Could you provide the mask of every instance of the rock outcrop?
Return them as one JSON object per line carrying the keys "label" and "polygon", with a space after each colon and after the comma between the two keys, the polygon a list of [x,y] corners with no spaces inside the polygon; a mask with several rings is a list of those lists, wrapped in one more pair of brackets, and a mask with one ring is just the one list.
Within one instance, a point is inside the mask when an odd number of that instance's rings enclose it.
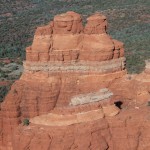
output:
{"label": "rock outcrop", "polygon": [[[32,124],[30,126],[26,127],[20,125],[18,129],[15,131],[14,136],[15,141],[14,142],[14,149],[19,149],[23,150],[27,148],[34,150],[34,149],[41,150],[41,149],[48,150],[68,150],[66,149],[72,150],[76,149],[81,150],[135,150],[149,150],[150,148],[149,139],[150,141],[150,128],[149,130],[150,125],[150,121],[146,114],[150,113],[149,108],[142,107],[139,109],[132,108],[127,110],[122,111],[121,113],[114,117],[107,117],[91,121],[93,122],[85,122],[77,124],[66,126],[44,126]],[[96,116],[94,113],[94,117]]]}
{"label": "rock outcrop", "polygon": [[[149,138],[148,134],[144,137],[147,127],[148,120],[144,116],[148,111],[140,110],[143,117],[141,124],[138,124],[138,119],[134,107],[126,113],[125,109],[120,110],[117,106],[117,102],[123,102],[126,106],[138,99],[139,106],[147,101],[149,96],[148,83],[139,81],[139,75],[130,79],[126,72],[125,66],[124,45],[122,42],[113,39],[106,33],[107,25],[107,21],[105,16],[97,13],[89,17],[85,26],[82,25],[82,17],[75,12],[69,11],[69,12],[55,16],[53,20],[48,25],[37,28],[32,45],[26,48],[26,61],[24,61],[24,71],[19,80],[14,83],[4,101],[1,105],[0,116],[0,148],[3,150],[7,149],[20,150],[24,150],[28,149],[33,150],[71,150],[75,149],[82,150],[128,150],[144,150],[144,148],[149,148],[148,140]],[[30,125],[26,127],[20,123],[26,118],[30,118]],[[142,131],[143,126],[142,122],[147,122]],[[147,65],[146,73],[149,73],[149,68]],[[135,130],[132,129],[135,125]],[[143,141],[139,142],[141,138]]]}

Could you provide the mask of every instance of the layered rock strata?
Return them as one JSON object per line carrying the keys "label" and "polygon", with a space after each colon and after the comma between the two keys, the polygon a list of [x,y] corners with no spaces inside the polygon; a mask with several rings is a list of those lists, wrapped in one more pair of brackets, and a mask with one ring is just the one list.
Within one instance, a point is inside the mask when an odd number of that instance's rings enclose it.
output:
{"label": "layered rock strata", "polygon": [[126,105],[131,105],[128,103],[131,103],[137,106],[144,105],[142,104],[146,105],[147,101],[150,101],[150,74],[149,70],[150,62],[149,60],[146,60],[145,63],[145,70],[141,73],[140,74],[126,75],[123,77],[119,79],[118,79],[112,84],[109,87],[113,92],[115,96],[115,99],[121,100],[124,103],[126,103]]}
{"label": "layered rock strata", "polygon": [[[136,79],[132,80],[127,80],[125,65],[124,50],[124,43],[113,39],[106,33],[107,25],[107,21],[105,16],[97,13],[89,17],[85,26],[82,25],[82,19],[80,15],[74,12],[69,12],[55,16],[53,20],[48,25],[37,28],[32,45],[26,48],[26,61],[24,61],[24,71],[19,80],[14,83],[1,106],[0,115],[0,148],[3,150],[11,149],[16,150],[16,149],[23,150],[28,149],[33,150],[37,149],[50,150],[71,150],[75,149],[82,150],[94,149],[107,150],[123,150],[123,145],[117,146],[116,139],[121,135],[119,142],[123,143],[123,140],[133,143],[133,146],[129,146],[128,149],[143,150],[138,148],[141,146],[135,139],[139,139],[139,134],[131,133],[125,129],[131,127],[125,124],[120,122],[116,115],[121,111],[113,103],[119,100],[130,100],[130,102],[136,98],[142,97],[144,92],[148,93],[147,86],[142,89],[142,94],[137,93],[140,82]],[[27,127],[18,126],[24,118],[30,118],[31,124]],[[128,141],[128,135],[135,136]],[[118,116],[124,117],[124,113],[121,112]],[[114,119],[118,119],[119,125]],[[123,122],[127,121],[125,116]],[[120,133],[117,134],[117,128]],[[132,95],[131,91],[135,91]],[[148,98],[145,96],[145,100]]]}
{"label": "layered rock strata", "polygon": [[[75,149],[80,150],[149,150],[150,148],[149,139],[150,141],[150,132],[149,128],[150,122],[148,116],[146,115],[150,113],[149,108],[143,107],[139,109],[132,108],[127,111],[121,111],[121,113],[114,117],[107,117],[95,120],[88,122],[79,123],[67,126],[44,126],[33,124],[29,124],[31,125],[26,127],[21,125],[16,129],[14,135],[14,149],[24,150],[28,148],[32,150],[36,149],[39,150],[43,149],[44,150],[68,150],[66,149],[73,150]],[[94,117],[96,116],[94,113]]]}
{"label": "layered rock strata", "polygon": [[107,99],[112,98],[110,97],[114,94],[106,88],[104,89],[102,89],[98,91],[93,93],[83,94],[82,94],[75,96],[72,98],[71,99],[70,105],[75,106],[80,105],[87,104],[95,102],[102,101],[102,102],[106,100]]}

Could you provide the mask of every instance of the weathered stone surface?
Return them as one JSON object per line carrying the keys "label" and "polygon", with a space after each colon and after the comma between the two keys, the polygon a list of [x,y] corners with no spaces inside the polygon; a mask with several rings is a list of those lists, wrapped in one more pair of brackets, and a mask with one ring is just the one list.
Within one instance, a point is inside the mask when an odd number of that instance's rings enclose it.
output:
{"label": "weathered stone surface", "polygon": [[113,58],[115,59],[121,57],[125,56],[124,55],[124,44],[122,42],[115,40],[113,40],[115,46]]}
{"label": "weathered stone surface", "polygon": [[78,62],[70,61],[69,64],[67,64],[60,62],[55,62],[57,61],[51,62],[32,62],[32,63],[28,61],[24,62],[24,68],[26,72],[29,71],[42,71],[46,72],[50,74],[55,73],[62,74],[62,72],[64,73],[68,72],[77,73],[79,72],[84,73],[88,73],[93,72],[101,74],[110,73],[119,71],[123,71],[125,67],[124,62],[125,62],[125,58],[123,56],[122,58],[114,59],[108,61],[100,62],[96,62],[84,61]]}
{"label": "weathered stone surface", "polygon": [[81,33],[83,31],[82,20],[80,15],[74,12],[70,11],[68,12],[63,14],[57,15],[54,17],[53,25],[54,29],[53,32],[54,30],[54,34],[74,34]]}
{"label": "weathered stone surface", "polygon": [[15,131],[14,136],[15,141],[14,142],[13,149],[19,148],[20,150],[24,150],[26,146],[32,150],[37,149],[41,150],[41,145],[43,145],[42,149],[45,150],[60,150],[60,149],[64,150],[68,149],[70,150],[74,149],[83,150],[96,150],[94,149],[105,150],[109,149],[112,150],[142,150],[149,149],[150,147],[149,142],[150,138],[149,133],[150,132],[149,127],[150,122],[146,115],[149,113],[149,108],[141,107],[140,109],[136,109],[132,108],[127,111],[122,111],[118,116],[112,117],[101,118],[95,121],[89,122],[83,122],[79,124],[75,124],[70,126],[43,126],[35,124],[31,124],[30,126],[26,127],[21,126]]}
{"label": "weathered stone surface", "polygon": [[[55,108],[68,107],[72,97],[76,95],[90,93],[106,87],[114,80],[123,76],[126,72],[124,69],[124,64],[125,58],[123,57],[117,59],[113,59],[115,45],[110,36],[106,34],[106,30],[107,22],[105,17],[99,14],[95,14],[87,19],[88,21],[85,30],[82,24],[82,17],[78,14],[72,11],[55,16],[53,21],[52,21],[46,26],[37,28],[32,45],[26,48],[26,62],[24,62],[24,72],[19,80],[15,82],[6,98],[4,103],[2,104],[1,113],[2,115],[0,124],[1,124],[2,131],[1,137],[3,145],[8,146],[12,139],[12,134],[15,127],[25,118],[30,118],[48,113]],[[72,107],[70,111],[81,109],[81,107],[74,109]],[[88,104],[84,109],[88,110]],[[91,81],[90,86],[89,85],[89,80]],[[96,110],[97,108],[90,106]],[[55,110],[57,113],[58,109]]]}
{"label": "weathered stone surface", "polygon": [[69,12],[55,16],[53,21],[48,25],[41,27],[37,28],[32,45],[26,49],[26,60],[29,61],[43,62],[52,61],[68,62],[72,60],[77,61],[104,61],[121,57],[125,56],[124,55],[123,43],[113,39],[106,33],[106,29],[107,25],[106,17],[98,13],[91,16],[87,19],[87,23],[84,28],[82,25],[82,19],[80,15],[74,12],[69,11]]}
{"label": "weathered stone surface", "polygon": [[99,101],[104,101],[105,99],[105,101],[110,98],[112,98],[110,97],[114,94],[106,88],[104,89],[102,89],[96,92],[85,94],[83,94],[77,95],[72,98],[71,99],[70,105],[76,106],[77,105],[81,105],[89,103],[91,103]]}
{"label": "weathered stone surface", "polygon": [[107,25],[106,17],[105,16],[98,13],[95,14],[87,18],[87,23],[84,29],[84,33],[89,34],[99,34],[106,33]]}
{"label": "weathered stone surface", "polygon": [[[53,20],[48,25],[37,28],[32,45],[26,48],[26,60],[24,63],[24,71],[19,80],[14,83],[0,108],[0,149],[5,150],[24,150],[28,149],[33,150],[37,149],[50,150],[109,150],[141,150],[150,149],[149,144],[149,140],[148,115],[149,111],[146,107],[146,103],[150,98],[150,84],[149,61],[146,62],[146,69],[141,75],[128,75],[125,68],[124,47],[122,42],[113,39],[106,33],[107,25],[106,17],[100,14],[95,14],[87,18],[87,24],[83,28],[81,16],[75,12],[69,11],[69,12],[55,16]],[[30,118],[31,124],[27,127],[20,124],[25,118]],[[81,95],[87,98],[79,102],[77,100]],[[101,94],[97,93],[102,88]],[[118,107],[122,107],[122,110],[121,111]],[[123,102],[122,106],[118,104]],[[134,107],[139,108],[137,111]]]}

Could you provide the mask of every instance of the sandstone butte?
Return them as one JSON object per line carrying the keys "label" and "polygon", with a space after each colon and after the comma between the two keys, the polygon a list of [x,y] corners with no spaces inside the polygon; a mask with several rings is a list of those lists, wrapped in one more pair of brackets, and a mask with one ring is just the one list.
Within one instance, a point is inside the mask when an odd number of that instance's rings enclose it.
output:
{"label": "sandstone butte", "polygon": [[[107,25],[106,17],[98,13],[87,18],[87,22],[85,26],[82,25],[82,19],[80,15],[74,12],[70,11],[63,14],[57,15],[54,18],[48,25],[37,28],[32,45],[26,48],[26,61],[24,61],[24,71],[21,77],[12,85],[11,89],[5,99],[0,108],[0,149],[3,150],[150,150],[150,108],[146,105],[150,99],[150,61],[147,59],[145,69],[141,74],[135,75],[129,75],[125,68],[124,45],[122,42],[113,39],[106,33]],[[30,122],[29,126],[23,126],[22,122],[25,118],[29,118]]]}

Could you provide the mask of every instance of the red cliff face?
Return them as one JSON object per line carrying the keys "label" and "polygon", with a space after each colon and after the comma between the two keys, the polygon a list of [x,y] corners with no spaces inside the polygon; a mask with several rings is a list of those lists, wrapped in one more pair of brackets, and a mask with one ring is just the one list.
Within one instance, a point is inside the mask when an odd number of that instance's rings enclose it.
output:
{"label": "red cliff face", "polygon": [[84,122],[67,126],[56,126],[49,125],[51,126],[45,125],[31,124],[30,126],[26,127],[20,125],[17,129],[14,134],[14,149],[19,149],[24,150],[27,148],[34,150],[34,149],[41,150],[41,149],[48,150],[97,150],[95,149],[102,150],[149,150],[150,148],[149,142],[150,136],[150,122],[147,117],[149,112],[149,108],[143,108],[137,109],[133,108],[126,111],[122,111],[119,115],[112,117],[107,117],[87,122]]}
{"label": "red cliff face", "polygon": [[[143,74],[132,77],[126,74],[124,52],[124,46],[122,42],[113,39],[106,33],[107,25],[106,17],[100,14],[95,14],[87,18],[87,24],[83,27],[81,16],[75,12],[69,11],[69,12],[55,16],[53,20],[48,25],[37,28],[32,45],[26,48],[26,60],[24,63],[24,71],[20,79],[14,83],[4,101],[1,105],[0,114],[0,148],[3,150],[7,149],[20,150],[24,150],[28,149],[33,150],[37,149],[50,150],[72,150],[76,149],[81,150],[133,150],[142,150],[149,147],[148,141],[149,137],[143,135],[148,128],[146,114],[149,110],[142,108],[139,112],[133,108],[136,104],[139,107],[147,101],[149,97],[149,82],[141,79],[146,76],[150,81],[149,66]],[[26,127],[19,125],[24,118],[29,118],[31,123],[30,125]],[[122,101],[124,107],[120,111],[113,103],[118,101]],[[138,124],[138,114],[141,114],[141,124]],[[146,122],[143,129],[141,129],[143,126],[142,122]],[[125,110],[129,105],[129,109]],[[134,126],[136,130],[132,130]]]}

